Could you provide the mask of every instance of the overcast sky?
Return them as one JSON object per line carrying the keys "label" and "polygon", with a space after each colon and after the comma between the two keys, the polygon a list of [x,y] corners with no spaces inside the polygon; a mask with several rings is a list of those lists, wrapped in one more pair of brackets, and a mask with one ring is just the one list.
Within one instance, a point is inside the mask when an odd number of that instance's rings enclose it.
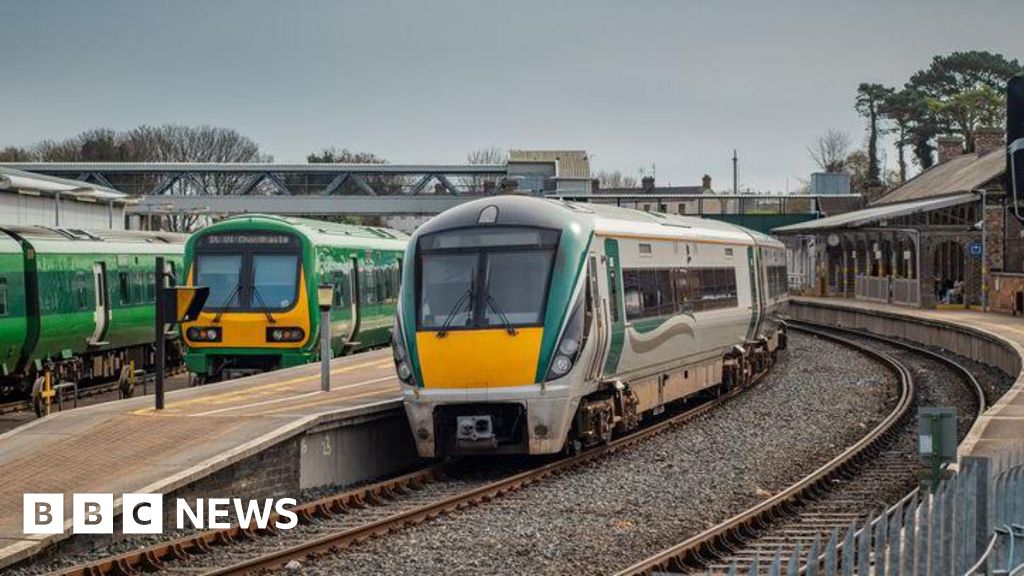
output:
{"label": "overcast sky", "polygon": [[468,150],[482,147],[587,149],[594,168],[632,173],[655,164],[659,184],[698,184],[703,173],[712,174],[717,189],[729,187],[731,149],[739,150],[741,186],[782,191],[813,170],[804,146],[832,125],[863,139],[863,124],[851,107],[855,88],[863,80],[899,85],[937,54],[981,48],[1024,60],[1024,0],[888,0],[574,1],[400,1],[4,0],[0,6],[0,145],[26,145],[45,138],[63,138],[94,127],[129,128],[139,124],[183,123],[229,126],[253,138],[278,161],[303,161],[306,153],[327,145],[377,153],[394,163],[462,163]]}

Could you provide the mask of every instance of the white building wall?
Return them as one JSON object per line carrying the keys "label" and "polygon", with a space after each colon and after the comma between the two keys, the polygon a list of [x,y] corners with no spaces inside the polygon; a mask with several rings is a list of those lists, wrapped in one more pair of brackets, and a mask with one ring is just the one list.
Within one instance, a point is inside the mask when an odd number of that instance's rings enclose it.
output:
{"label": "white building wall", "polygon": [[104,203],[94,203],[65,199],[60,201],[60,220],[59,225],[57,220],[56,199],[51,196],[34,196],[4,190],[0,190],[0,224],[27,226],[33,225],[52,226],[90,230],[123,230],[125,209],[123,205],[113,206],[112,223],[108,209],[108,205]]}

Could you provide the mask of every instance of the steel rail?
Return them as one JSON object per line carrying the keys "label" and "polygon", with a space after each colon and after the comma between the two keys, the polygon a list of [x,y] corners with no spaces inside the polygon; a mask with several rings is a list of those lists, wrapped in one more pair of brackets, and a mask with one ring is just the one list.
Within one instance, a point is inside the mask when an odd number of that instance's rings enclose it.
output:
{"label": "steel rail", "polygon": [[485,503],[552,476],[576,469],[639,443],[709,412],[755,384],[767,374],[767,370],[758,375],[748,384],[653,425],[641,429],[607,444],[467,491],[381,520],[279,550],[220,569],[206,572],[205,576],[232,576],[279,568],[289,561],[344,548],[405,527],[419,524],[449,512]]}
{"label": "steel rail", "polygon": [[[208,575],[233,575],[280,567],[290,560],[345,547],[409,526],[427,521],[445,513],[488,502],[541,480],[582,466],[622,450],[709,412],[753,386],[767,374],[767,369],[745,385],[599,447],[540,466],[382,519],[299,543],[226,567],[204,573]],[[164,569],[167,562],[205,552],[218,545],[229,545],[238,540],[258,538],[260,533],[272,530],[244,529],[236,524],[228,529],[207,531],[178,538],[134,551],[79,565],[56,573],[69,576],[105,576],[113,574],[136,574],[139,570],[156,571]],[[302,522],[311,522],[318,517],[327,517],[344,512],[350,508],[382,504],[426,483],[438,481],[444,476],[446,464],[438,464],[433,467],[345,492],[293,508]]]}
{"label": "steel rail", "polygon": [[619,572],[617,576],[632,575],[648,575],[661,572],[687,572],[706,565],[709,560],[719,556],[721,550],[729,550],[729,543],[744,540],[760,526],[767,525],[775,519],[787,516],[787,511],[802,500],[811,498],[827,483],[845,470],[868,457],[872,450],[891,437],[910,414],[914,405],[915,378],[906,366],[888,354],[879,352],[838,336],[807,327],[793,324],[792,329],[829,339],[857,350],[881,362],[898,375],[900,383],[900,395],[893,410],[865,436],[834,458],[786,489],[755,506],[674,546],[662,551]]}

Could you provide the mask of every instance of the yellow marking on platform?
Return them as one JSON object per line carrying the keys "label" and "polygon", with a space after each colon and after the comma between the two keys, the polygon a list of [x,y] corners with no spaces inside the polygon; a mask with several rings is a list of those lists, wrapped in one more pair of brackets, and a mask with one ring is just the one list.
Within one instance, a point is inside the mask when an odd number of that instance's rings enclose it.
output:
{"label": "yellow marking on platform", "polygon": [[510,335],[505,329],[465,330],[451,330],[442,338],[437,337],[437,332],[417,332],[417,348],[425,388],[481,388],[531,385],[535,383],[543,331],[542,327],[517,329],[516,335]]}
{"label": "yellow marking on platform", "polygon": [[[319,372],[311,375],[294,378],[280,382],[273,382],[261,385],[240,388],[236,390],[225,392],[219,394],[203,395],[193,398],[167,404],[166,409],[176,409],[195,404],[214,405],[262,396],[266,396],[286,389],[295,384],[312,381],[319,381],[320,377]],[[388,358],[381,360],[350,365],[332,369],[331,374],[340,374],[364,368],[383,367],[390,365],[393,361]],[[146,414],[155,412],[154,408],[144,408],[132,412],[136,414]]]}
{"label": "yellow marking on platform", "polygon": [[[339,402],[357,399],[370,396],[379,395],[388,392],[385,390],[375,390],[350,396],[340,397],[336,397],[298,404],[255,413],[253,415],[259,416],[273,414],[292,410],[305,409],[314,406],[333,403],[338,404]],[[359,407],[369,406],[371,405],[353,406],[341,406],[340,403],[338,407],[354,408]],[[373,405],[379,404],[392,401],[390,399]]]}
{"label": "yellow marking on platform", "polygon": [[333,393],[337,391],[353,388],[395,379],[395,376],[388,376],[349,384],[334,386],[329,392],[325,392],[318,390],[301,394],[252,403],[238,405],[194,414],[190,416],[204,416],[248,408],[275,403],[284,402],[306,397]]}

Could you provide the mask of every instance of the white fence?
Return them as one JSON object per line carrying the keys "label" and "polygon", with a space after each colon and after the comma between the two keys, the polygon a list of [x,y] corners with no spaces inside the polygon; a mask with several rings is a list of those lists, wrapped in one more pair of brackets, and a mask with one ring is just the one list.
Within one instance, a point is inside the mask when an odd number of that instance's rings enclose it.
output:
{"label": "white fence", "polygon": [[[851,526],[844,532],[837,530],[814,540],[805,553],[799,546],[785,559],[779,551],[772,557],[755,560],[745,572],[750,576],[766,573],[772,576],[830,576],[836,574],[847,576],[939,576],[985,574],[1013,576],[1024,573],[1024,456],[1018,451],[995,459],[975,458],[965,460],[961,472],[944,480],[933,494],[915,491],[881,515],[861,526]],[[734,563],[726,573],[733,575],[739,573]]]}

